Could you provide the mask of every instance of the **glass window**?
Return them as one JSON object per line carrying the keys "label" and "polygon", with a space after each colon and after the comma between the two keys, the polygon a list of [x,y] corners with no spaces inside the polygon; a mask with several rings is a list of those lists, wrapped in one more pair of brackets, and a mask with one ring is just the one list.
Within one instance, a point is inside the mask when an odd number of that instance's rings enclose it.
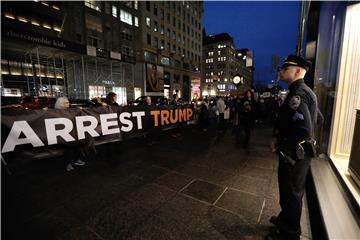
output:
{"label": "glass window", "polygon": [[154,15],[157,16],[158,14],[158,8],[156,4],[154,4],[153,7],[154,11]]}
{"label": "glass window", "polygon": [[134,99],[136,99],[142,95],[142,89],[140,88],[134,88]]}
{"label": "glass window", "polygon": [[120,12],[120,19],[121,21],[126,23],[130,25],[133,25],[132,19],[132,15],[129,13],[121,9]]}
{"label": "glass window", "polygon": [[158,30],[158,25],[157,21],[154,21],[154,31],[157,32]]}
{"label": "glass window", "polygon": [[170,58],[166,57],[161,57],[161,64],[166,65],[170,65]]}
{"label": "glass window", "polygon": [[112,16],[117,17],[118,16],[117,11],[117,7],[113,5],[112,8]]}
{"label": "glass window", "polygon": [[138,0],[135,0],[133,1],[134,5],[134,9],[137,10],[138,8]]}
{"label": "glass window", "polygon": [[101,12],[101,3],[100,1],[90,0],[85,0],[85,6],[89,7],[97,11]]}
{"label": "glass window", "polygon": [[137,27],[139,27],[139,21],[138,17],[134,16],[134,25]]}
{"label": "glass window", "polygon": [[149,27],[151,26],[151,21],[149,17],[146,17],[146,26]]}
{"label": "glass window", "polygon": [[116,102],[120,105],[127,105],[127,99],[126,88],[124,87],[112,87],[112,91],[117,94],[117,100]]}
{"label": "glass window", "polygon": [[89,98],[92,99],[96,97],[102,97],[106,96],[105,86],[93,85],[89,85]]}

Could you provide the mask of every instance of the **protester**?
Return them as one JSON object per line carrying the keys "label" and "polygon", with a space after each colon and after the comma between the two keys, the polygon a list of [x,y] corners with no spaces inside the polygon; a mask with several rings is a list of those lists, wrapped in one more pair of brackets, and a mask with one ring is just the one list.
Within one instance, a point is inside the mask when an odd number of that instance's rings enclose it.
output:
{"label": "protester", "polygon": [[247,90],[244,95],[244,96],[240,101],[237,106],[238,122],[238,136],[237,134],[238,140],[241,136],[244,131],[243,146],[244,148],[248,148],[250,142],[251,132],[254,128],[255,120],[255,102],[253,93],[251,90]]}
{"label": "protester", "polygon": [[114,106],[119,106],[119,104],[117,102],[117,94],[113,92],[109,92],[106,97],[106,100],[105,101],[107,105]]}
{"label": "protester", "polygon": [[219,114],[219,115],[218,132],[221,133],[224,131],[225,123],[224,118],[225,104],[225,103],[222,96],[219,96],[217,101],[216,103],[216,107]]}
{"label": "protester", "polygon": [[[64,146],[68,149],[66,149],[65,156],[64,157],[66,165],[66,171],[70,171],[74,170],[74,165],[77,166],[81,166],[85,165],[85,162],[80,159],[82,156],[81,150],[79,146],[73,145],[71,143]],[[63,110],[69,109],[70,105],[70,103],[67,97],[60,97],[56,100],[54,108],[56,109]]]}
{"label": "protester", "polygon": [[280,79],[288,84],[289,88],[289,93],[280,108],[277,123],[277,138],[272,141],[272,151],[277,151],[279,154],[278,177],[281,210],[278,216],[271,217],[270,222],[276,226],[278,230],[277,233],[266,236],[267,240],[281,239],[292,240],[300,240],[301,228],[300,223],[302,208],[302,201],[305,189],[306,178],[309,170],[311,158],[315,156],[315,145],[312,139],[318,111],[316,94],[305,84],[303,78],[311,66],[312,63],[296,55],[289,55],[285,60],[280,71]]}
{"label": "protester", "polygon": [[[181,133],[179,131],[177,126],[173,128],[171,132],[171,137],[176,138],[181,136]],[[174,93],[173,98],[170,104],[176,106],[180,105],[179,98],[179,97],[176,93],[175,95]]]}

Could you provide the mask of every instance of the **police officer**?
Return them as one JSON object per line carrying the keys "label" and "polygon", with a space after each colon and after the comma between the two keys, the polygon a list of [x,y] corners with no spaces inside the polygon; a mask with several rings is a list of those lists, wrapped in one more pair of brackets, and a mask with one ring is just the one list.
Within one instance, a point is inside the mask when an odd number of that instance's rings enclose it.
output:
{"label": "police officer", "polygon": [[300,223],[302,207],[302,199],[304,194],[305,188],[306,177],[309,170],[311,158],[315,156],[313,136],[315,123],[317,119],[317,99],[315,94],[305,83],[303,79],[306,73],[311,67],[311,63],[300,57],[295,55],[288,55],[284,61],[279,73],[280,79],[288,84],[289,88],[289,93],[280,108],[276,126],[277,131],[276,136],[272,143],[273,151],[279,152],[278,180],[279,184],[280,201],[281,211],[278,216],[271,217],[270,222],[277,227],[277,232],[266,236],[267,240],[277,239],[296,240],[300,239],[301,232]]}

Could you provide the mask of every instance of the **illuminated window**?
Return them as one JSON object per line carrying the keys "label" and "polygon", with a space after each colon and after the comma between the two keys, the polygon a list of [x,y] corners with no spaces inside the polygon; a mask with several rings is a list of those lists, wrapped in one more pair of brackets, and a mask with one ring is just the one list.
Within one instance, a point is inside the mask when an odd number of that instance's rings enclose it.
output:
{"label": "illuminated window", "polygon": [[140,88],[134,88],[134,99],[136,99],[142,95],[142,89]]}
{"label": "illuminated window", "polygon": [[149,17],[146,17],[146,26],[149,27],[151,26],[151,21]]}
{"label": "illuminated window", "polygon": [[138,8],[138,0],[135,0],[133,1],[134,5],[134,9],[137,10]]}
{"label": "illuminated window", "polygon": [[97,11],[101,12],[101,3],[100,1],[90,0],[85,0],[84,5],[85,3],[85,6],[89,7]]}
{"label": "illuminated window", "polygon": [[96,97],[102,97],[106,96],[105,86],[89,85],[89,98],[92,99]]}
{"label": "illuminated window", "polygon": [[116,102],[120,105],[126,105],[127,103],[127,97],[126,88],[124,87],[114,87],[112,88],[112,92],[113,92],[117,94],[117,100]]}
{"label": "illuminated window", "polygon": [[130,25],[133,25],[132,19],[132,15],[129,13],[121,9],[120,12],[120,19],[121,21],[126,23]]}
{"label": "illuminated window", "polygon": [[9,73],[9,69],[8,60],[6,60],[2,59],[1,62],[1,74],[8,75]]}
{"label": "illuminated window", "polygon": [[157,21],[154,21],[154,31],[157,32],[158,30],[158,25]]}
{"label": "illuminated window", "polygon": [[117,17],[118,16],[117,11],[117,7],[113,5],[112,8],[112,15],[113,17]]}
{"label": "illuminated window", "polygon": [[138,17],[134,16],[134,25],[137,27],[139,27],[139,21]]}

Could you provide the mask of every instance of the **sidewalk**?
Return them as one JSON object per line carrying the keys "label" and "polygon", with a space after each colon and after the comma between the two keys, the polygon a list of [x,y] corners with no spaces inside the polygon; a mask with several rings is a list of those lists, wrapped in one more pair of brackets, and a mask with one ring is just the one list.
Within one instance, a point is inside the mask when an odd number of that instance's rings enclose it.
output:
{"label": "sidewalk", "polygon": [[[66,172],[60,159],[51,159],[36,163],[36,167],[24,175],[8,177],[2,176],[2,198],[4,215],[2,222],[2,229],[5,239],[160,239],[205,239],[263,239],[270,229],[268,219],[279,212],[276,168],[278,158],[267,149],[272,129],[261,127],[254,130],[250,148],[246,151],[236,144],[230,130],[226,131],[223,136],[217,138],[214,131],[203,132],[192,126],[181,130],[183,136],[175,138],[170,137],[170,132],[161,135],[157,144],[148,146],[143,138],[114,144],[110,147],[100,148],[97,156],[85,165],[71,172]],[[310,227],[306,205],[304,204],[302,223],[303,239],[311,239]]]}

